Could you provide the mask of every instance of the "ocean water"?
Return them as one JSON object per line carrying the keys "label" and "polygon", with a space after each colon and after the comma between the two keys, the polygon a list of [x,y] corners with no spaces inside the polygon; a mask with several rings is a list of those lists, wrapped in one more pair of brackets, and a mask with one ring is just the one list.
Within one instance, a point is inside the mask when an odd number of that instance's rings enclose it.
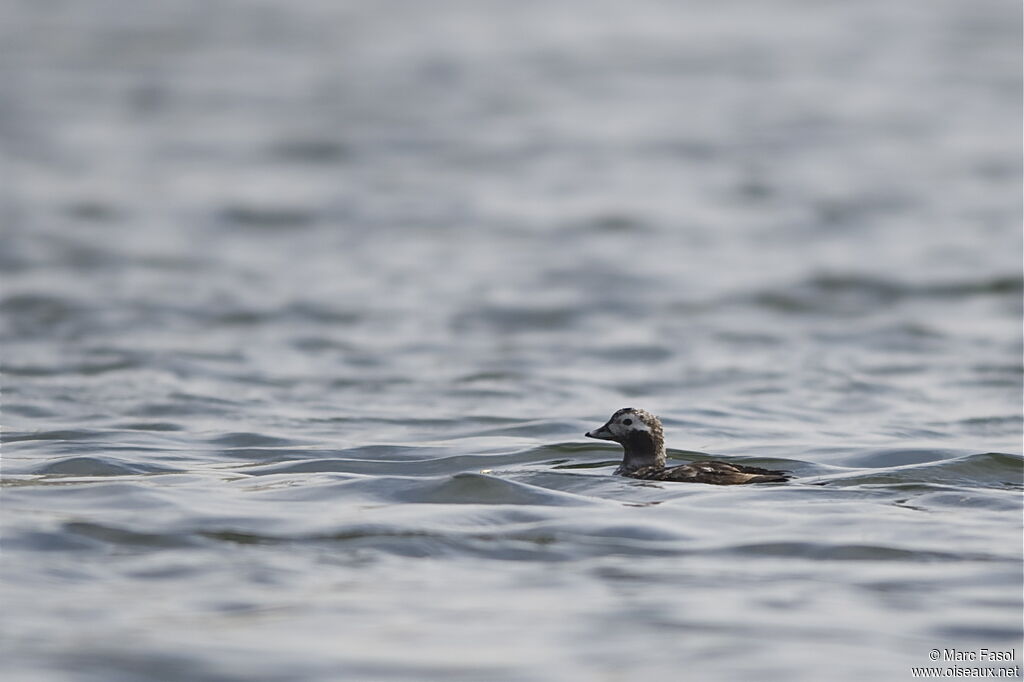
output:
{"label": "ocean water", "polygon": [[[3,421],[0,508],[0,675],[7,681],[672,680],[902,680],[934,662],[931,650],[1009,650],[1021,665],[1022,537],[1021,17],[1019,4],[992,0],[473,2],[13,0],[0,9],[0,359]],[[620,450],[581,435],[627,404],[662,416],[673,463],[711,456],[793,471],[793,483],[731,487],[643,482],[612,476]]]}

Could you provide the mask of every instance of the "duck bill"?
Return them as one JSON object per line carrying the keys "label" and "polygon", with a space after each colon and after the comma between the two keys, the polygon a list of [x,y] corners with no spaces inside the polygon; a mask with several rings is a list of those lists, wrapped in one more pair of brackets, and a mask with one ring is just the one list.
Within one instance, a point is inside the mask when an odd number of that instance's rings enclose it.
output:
{"label": "duck bill", "polygon": [[607,440],[612,440],[614,439],[613,435],[609,429],[607,424],[586,433],[585,436],[596,439]]}

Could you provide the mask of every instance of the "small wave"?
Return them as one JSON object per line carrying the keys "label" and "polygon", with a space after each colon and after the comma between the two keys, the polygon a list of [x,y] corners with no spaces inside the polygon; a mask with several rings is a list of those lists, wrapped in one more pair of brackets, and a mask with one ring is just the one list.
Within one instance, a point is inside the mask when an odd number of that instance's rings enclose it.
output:
{"label": "small wave", "polygon": [[491,467],[508,465],[533,460],[530,456],[500,455],[454,455],[443,457],[434,457],[414,460],[404,459],[395,460],[381,459],[355,459],[351,458],[307,459],[272,464],[245,469],[247,474],[262,475],[331,472],[383,475],[426,475],[451,474]]}
{"label": "small wave", "polygon": [[885,449],[854,453],[844,458],[844,464],[868,468],[884,468],[940,461],[945,461],[961,454],[957,450],[889,448]]}
{"label": "small wave", "polygon": [[[3,331],[16,337],[31,337],[49,338],[59,331],[62,335],[70,333],[71,328],[79,332],[94,323],[95,305],[66,296],[61,296],[31,293],[21,293],[8,296],[0,300],[0,309]],[[12,371],[9,362],[3,367],[6,372]]]}
{"label": "small wave", "polygon": [[185,427],[180,424],[169,422],[129,422],[116,425],[116,428],[127,430],[140,431],[172,432],[185,430]]}
{"label": "small wave", "polygon": [[337,484],[339,493],[347,496],[356,495],[391,502],[443,504],[532,505],[559,506],[581,506],[595,503],[595,499],[480,473],[459,473],[449,476],[426,478],[421,477],[373,476],[357,476]]}
{"label": "small wave", "polygon": [[[1024,488],[1024,458],[1020,455],[994,452],[963,455],[951,458],[933,457],[921,451],[906,451],[913,457],[930,457],[915,462],[863,470],[831,476],[828,481],[829,485],[893,484],[901,483],[918,484],[940,484],[989,488]],[[873,461],[879,461],[877,452]]]}
{"label": "small wave", "polygon": [[584,313],[574,306],[524,306],[502,305],[482,305],[472,312],[460,315],[453,322],[454,328],[459,331],[475,330],[480,327],[503,333],[512,333],[536,331],[553,331],[565,329],[572,326]]}
{"label": "small wave", "polygon": [[999,558],[985,554],[912,549],[885,545],[814,542],[766,542],[732,545],[712,550],[708,553],[761,557],[782,557],[791,558],[800,557],[814,560],[835,561],[889,561],[908,562],[959,561],[976,561],[999,560]]}
{"label": "small wave", "polygon": [[15,432],[4,434],[3,442],[8,443],[34,441],[79,441],[102,440],[109,436],[109,432],[95,429],[66,429],[58,430],[31,432]]}
{"label": "small wave", "polygon": [[460,473],[418,492],[418,501],[443,503],[508,504],[538,504],[558,506],[579,506],[592,504],[592,501],[584,497],[483,474]]}
{"label": "small wave", "polygon": [[200,541],[249,545],[330,544],[348,550],[370,549],[389,554],[438,557],[443,555],[482,556],[504,559],[556,560],[611,555],[666,556],[691,552],[684,544],[691,536],[668,524],[632,523],[621,518],[618,512],[584,521],[545,506],[543,511],[520,511],[517,504],[486,504],[469,511],[455,513],[441,506],[436,513],[422,511],[414,516],[407,515],[400,521],[387,521],[344,523],[315,531],[275,532],[250,524],[239,526],[215,522],[185,531],[177,529],[172,532],[141,532],[113,526],[76,525],[68,530],[118,544],[155,544]]}
{"label": "small wave", "polygon": [[65,523],[63,528],[67,533],[113,544],[152,547],[188,547],[198,544],[195,540],[182,533],[154,532],[142,532],[130,530],[110,525],[79,521]]}
{"label": "small wave", "polygon": [[283,139],[273,144],[269,150],[270,155],[285,161],[307,164],[332,164],[344,161],[351,155],[352,150],[349,145],[334,139],[324,138],[297,138],[293,139]]}
{"label": "small wave", "polygon": [[28,377],[47,377],[54,376],[65,377],[70,375],[95,376],[121,371],[140,368],[144,364],[137,358],[122,358],[109,360],[93,361],[84,361],[64,364],[52,363],[44,365],[14,364],[5,366],[4,370],[8,375]]}
{"label": "small wave", "polygon": [[754,293],[746,299],[758,306],[781,312],[827,314],[857,313],[907,298],[928,298],[953,299],[987,295],[1019,295],[1024,288],[1024,279],[1016,275],[1006,275],[955,282],[937,282],[916,284],[863,275],[821,274],[787,287]]}
{"label": "small wave", "polygon": [[316,221],[317,215],[314,211],[301,207],[283,206],[262,206],[251,204],[235,204],[226,206],[220,210],[220,219],[225,222],[236,227],[263,230],[290,230],[307,227]]}
{"label": "small wave", "polygon": [[674,356],[675,350],[665,345],[649,344],[633,344],[629,345],[615,345],[583,350],[583,355],[603,360],[613,361],[619,364],[625,363],[640,364],[665,361]]}
{"label": "small wave", "polygon": [[221,414],[237,406],[238,402],[219,397],[175,391],[169,394],[166,401],[154,402],[143,402],[137,407],[125,411],[124,416],[165,418],[171,416],[183,417],[197,415],[208,417],[212,415]]}
{"label": "small wave", "polygon": [[120,206],[97,199],[89,199],[71,202],[64,206],[64,210],[67,215],[83,222],[106,223],[116,222],[124,216],[124,209]]}
{"label": "small wave", "polygon": [[56,417],[60,413],[30,404],[23,404],[7,402],[3,407],[4,412],[9,415],[15,415],[34,419]]}
{"label": "small wave", "polygon": [[[351,325],[363,319],[362,313],[346,308],[337,308],[325,303],[303,300],[296,300],[283,305],[263,308],[247,306],[234,303],[227,303],[199,312],[198,317],[212,324],[230,326],[247,326],[281,324],[291,326],[304,323],[323,324],[332,327],[340,325]],[[233,355],[228,359],[239,359],[240,356]]]}
{"label": "small wave", "polygon": [[988,417],[976,417],[958,420],[954,423],[970,433],[978,435],[1001,434],[1020,434],[1024,419],[1019,413],[1009,415],[996,415]]}
{"label": "small wave", "polygon": [[176,472],[180,470],[149,463],[128,462],[109,457],[78,456],[46,463],[32,468],[29,473],[40,475],[69,476],[114,476]]}
{"label": "small wave", "polygon": [[263,448],[295,446],[300,443],[292,439],[275,437],[253,432],[234,432],[224,434],[207,439],[207,443],[214,445],[225,447],[252,448],[265,447]]}

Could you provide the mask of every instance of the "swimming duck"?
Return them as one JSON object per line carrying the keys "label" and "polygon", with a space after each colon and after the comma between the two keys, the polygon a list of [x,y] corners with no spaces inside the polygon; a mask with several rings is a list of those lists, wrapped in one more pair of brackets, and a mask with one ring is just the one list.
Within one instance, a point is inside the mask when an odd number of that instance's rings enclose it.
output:
{"label": "swimming duck", "polygon": [[658,417],[642,409],[626,407],[616,411],[606,424],[585,434],[586,437],[617,442],[624,447],[624,459],[615,474],[638,479],[650,480],[705,483],[720,485],[729,485],[766,482],[784,482],[792,478],[785,472],[718,461],[702,461],[666,468],[666,454],[662,424]]}

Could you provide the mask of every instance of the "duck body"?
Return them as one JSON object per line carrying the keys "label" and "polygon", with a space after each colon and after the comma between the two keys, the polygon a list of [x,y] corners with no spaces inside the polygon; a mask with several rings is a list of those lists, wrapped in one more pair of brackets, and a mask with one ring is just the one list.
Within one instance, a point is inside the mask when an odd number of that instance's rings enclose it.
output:
{"label": "duck body", "polygon": [[619,472],[624,476],[644,480],[705,483],[719,485],[732,485],[763,482],[786,482],[790,478],[785,472],[735,464],[719,461],[703,461],[672,467],[646,466],[631,471]]}
{"label": "duck body", "polygon": [[637,408],[622,408],[613,414],[606,424],[585,434],[588,437],[616,442],[623,446],[624,452],[623,461],[615,473],[627,477],[644,480],[704,483],[718,485],[731,485],[768,482],[786,482],[792,477],[786,472],[713,460],[696,462],[673,467],[665,467],[666,455],[662,425],[657,416]]}

